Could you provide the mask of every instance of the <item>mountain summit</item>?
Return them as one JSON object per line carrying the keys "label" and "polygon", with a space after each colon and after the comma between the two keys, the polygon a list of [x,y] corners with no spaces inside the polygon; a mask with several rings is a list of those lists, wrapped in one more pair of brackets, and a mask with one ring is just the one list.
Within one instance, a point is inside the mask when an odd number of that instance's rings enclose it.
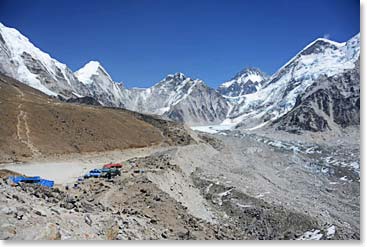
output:
{"label": "mountain summit", "polygon": [[99,74],[104,74],[104,76],[108,77],[108,79],[112,81],[111,77],[102,66],[100,62],[96,61],[90,61],[77,71],[74,73],[77,78],[84,84],[86,85],[90,84],[94,82],[92,78],[94,76],[101,75]]}
{"label": "mountain summit", "polygon": [[153,86],[145,89],[140,88],[126,89],[125,105],[127,109],[144,113],[161,115],[173,120],[186,123],[192,125],[213,124],[222,122],[225,118],[229,107],[225,99],[213,89],[207,86],[202,80],[189,78],[182,73],[168,74],[165,78]]}
{"label": "mountain summit", "polygon": [[225,82],[218,88],[218,92],[225,96],[234,97],[240,96],[253,93],[259,90],[262,86],[264,82],[267,78],[266,74],[256,68],[245,68],[234,76],[231,80]]}
{"label": "mountain summit", "polygon": [[124,102],[124,98],[123,93],[121,89],[122,86],[114,82],[111,77],[103,67],[98,61],[90,61],[84,66],[80,69],[74,73],[78,80],[82,82],[88,89],[91,95],[105,106],[120,107],[125,107]]}

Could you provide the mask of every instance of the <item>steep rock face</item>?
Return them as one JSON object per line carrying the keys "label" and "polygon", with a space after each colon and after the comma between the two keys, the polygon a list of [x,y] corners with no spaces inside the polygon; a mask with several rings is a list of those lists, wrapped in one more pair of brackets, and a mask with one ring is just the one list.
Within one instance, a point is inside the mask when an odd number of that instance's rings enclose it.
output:
{"label": "steep rock face", "polygon": [[125,102],[128,109],[144,113],[162,115],[170,119],[192,125],[219,123],[225,118],[229,106],[225,99],[213,89],[209,88],[202,80],[194,80],[181,73],[177,73],[173,75],[169,75],[151,88],[144,89],[134,88],[125,90]]}
{"label": "steep rock face", "polygon": [[322,77],[316,82],[303,94],[298,96],[296,106],[290,112],[273,123],[276,128],[290,132],[299,132],[303,130],[317,132],[315,131],[337,130],[337,129],[360,124],[360,78],[359,59],[354,69],[347,71],[342,74],[331,77]]}
{"label": "steep rock face", "polygon": [[66,100],[66,102],[70,103],[83,104],[88,105],[101,106],[100,102],[98,101],[93,97],[89,96],[84,96],[86,97],[75,97]]}
{"label": "steep rock face", "polygon": [[73,95],[84,96],[89,94],[89,92],[80,81],[79,82],[70,69],[65,65],[52,58],[46,53],[35,47],[28,39],[15,29],[6,27],[0,23],[0,73],[7,75],[20,81],[49,95],[55,96],[60,95],[66,98],[73,96]]}
{"label": "steep rock face", "polygon": [[228,105],[226,101],[214,90],[205,85],[203,82],[198,82],[193,88],[191,93],[183,100],[174,105],[165,115],[169,118],[175,121],[186,123],[190,125],[213,124],[218,124],[222,122],[225,118],[228,111]]}
{"label": "steep rock face", "polygon": [[154,114],[158,115],[162,115],[168,111],[169,111],[170,107],[176,104],[184,98],[189,94],[190,94],[193,87],[197,80],[192,80],[191,78],[187,78],[183,73],[177,73],[173,75],[169,75],[162,80],[160,82],[149,88],[144,89],[140,88],[136,88],[128,89],[126,93],[127,97],[127,108],[133,110],[144,113]]}
{"label": "steep rock face", "polygon": [[256,68],[246,68],[240,72],[235,75],[232,79],[224,83],[219,87],[217,91],[224,96],[235,97],[253,93],[259,90],[262,86],[265,81],[266,81],[267,77],[263,72]]}
{"label": "steep rock face", "polygon": [[[310,91],[313,85],[318,85],[326,78],[331,78],[344,77],[353,70],[359,70],[359,66],[356,65],[359,58],[359,34],[347,42],[343,43],[339,43],[323,39],[317,39],[305,48],[293,58],[268,80],[261,89],[255,93],[246,95],[239,97],[229,113],[229,118],[224,122],[238,124],[239,128],[252,129],[259,128],[282,117],[292,110],[305,98],[298,97]],[[336,88],[333,93],[337,94],[342,89]],[[305,108],[299,113],[305,116]],[[325,129],[326,124],[323,128],[319,126],[313,129]],[[359,80],[353,79],[355,83],[359,84]],[[309,113],[308,116],[314,116],[314,114]]]}
{"label": "steep rock face", "polygon": [[95,61],[91,61],[77,71],[75,72],[75,76],[79,79],[90,92],[92,97],[93,97],[104,105],[114,107],[124,107],[124,98],[121,86],[114,82],[111,77],[102,66],[99,62]]}

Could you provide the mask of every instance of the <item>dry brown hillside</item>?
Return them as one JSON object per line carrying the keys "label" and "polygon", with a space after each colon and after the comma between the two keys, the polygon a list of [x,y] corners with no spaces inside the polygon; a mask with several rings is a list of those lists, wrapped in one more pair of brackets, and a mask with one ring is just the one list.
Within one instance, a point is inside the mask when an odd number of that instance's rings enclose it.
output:
{"label": "dry brown hillside", "polygon": [[155,119],[149,116],[145,117],[125,110],[83,105],[70,104],[54,99],[11,78],[1,75],[0,77],[0,162],[23,161],[33,157],[43,157],[53,154],[58,154],[88,152],[142,147],[164,143],[173,144],[187,144],[193,140],[182,127],[174,123]]}

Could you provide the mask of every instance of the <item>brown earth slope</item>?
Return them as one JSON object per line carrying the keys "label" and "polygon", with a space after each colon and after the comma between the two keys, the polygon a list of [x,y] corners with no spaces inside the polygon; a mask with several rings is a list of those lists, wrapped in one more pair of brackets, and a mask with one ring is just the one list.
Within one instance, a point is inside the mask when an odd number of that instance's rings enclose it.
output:
{"label": "brown earth slope", "polygon": [[67,103],[54,99],[11,78],[1,75],[0,77],[0,162],[24,161],[33,158],[40,158],[55,154],[59,154],[102,151],[120,149],[143,147],[164,143],[169,144],[188,144],[193,140],[183,127],[174,123],[165,121],[159,126],[152,124],[153,117],[147,116],[148,121],[134,113],[125,110],[108,108],[96,106],[79,105]]}

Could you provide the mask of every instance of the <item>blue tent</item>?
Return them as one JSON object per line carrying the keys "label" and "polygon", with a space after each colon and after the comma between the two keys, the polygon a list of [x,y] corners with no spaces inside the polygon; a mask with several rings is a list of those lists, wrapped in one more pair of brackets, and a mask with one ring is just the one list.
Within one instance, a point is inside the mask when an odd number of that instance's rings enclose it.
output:
{"label": "blue tent", "polygon": [[48,187],[53,187],[54,183],[54,181],[43,179],[42,179],[38,176],[31,177],[17,176],[12,176],[8,177],[16,184],[23,183],[30,183],[37,184]]}
{"label": "blue tent", "polygon": [[40,185],[48,187],[53,187],[54,185],[54,181],[44,179],[40,179],[42,180],[39,182]]}

